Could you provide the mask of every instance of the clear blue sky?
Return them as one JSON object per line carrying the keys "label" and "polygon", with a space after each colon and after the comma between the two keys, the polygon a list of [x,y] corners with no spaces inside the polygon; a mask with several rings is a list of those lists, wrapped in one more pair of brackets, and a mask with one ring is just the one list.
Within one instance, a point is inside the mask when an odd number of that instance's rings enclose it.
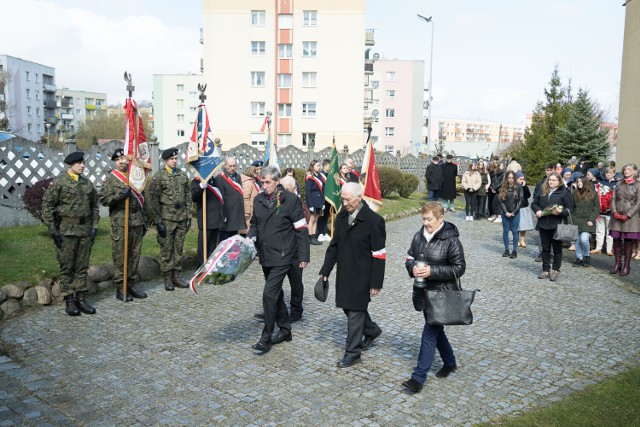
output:
{"label": "clear blue sky", "polygon": [[[433,76],[433,116],[520,123],[540,99],[556,63],[565,82],[570,78],[575,89],[585,87],[613,121],[617,117],[625,9],[621,1],[601,0],[367,0],[367,27],[375,29],[376,50],[384,59],[428,59],[431,40],[431,26],[415,17],[417,13],[433,17],[435,26]],[[202,0],[159,1],[139,0],[82,1],[78,0],[0,0],[3,23],[0,27],[0,52],[56,67],[57,85],[108,93],[110,103],[122,102],[126,94],[122,74],[125,69],[133,73],[137,99],[151,99],[152,74],[197,72],[202,49],[199,43],[199,29],[202,25]],[[24,25],[29,15],[29,26]]]}

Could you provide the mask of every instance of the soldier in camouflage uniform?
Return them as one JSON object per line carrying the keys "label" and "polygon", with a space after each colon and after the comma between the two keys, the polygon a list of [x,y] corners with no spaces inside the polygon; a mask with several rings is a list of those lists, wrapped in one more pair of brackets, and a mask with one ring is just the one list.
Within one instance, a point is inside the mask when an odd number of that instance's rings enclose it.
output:
{"label": "soldier in camouflage uniform", "polygon": [[178,272],[181,268],[180,264],[183,252],[184,239],[191,225],[192,209],[192,204],[189,179],[185,173],[176,167],[178,156],[178,149],[174,147],[163,151],[162,158],[166,165],[154,175],[149,190],[150,197],[158,234],[158,242],[160,246],[160,265],[164,278],[165,291],[173,291],[175,286],[181,288],[188,288],[188,284],[180,278]]}
{"label": "soldier in camouflage uniform", "polygon": [[68,167],[68,171],[55,178],[44,194],[42,208],[42,216],[56,247],[58,261],[60,265],[60,272],[59,281],[61,293],[66,303],[66,313],[71,316],[76,316],[82,313],[89,314],[95,314],[96,310],[86,301],[87,285],[87,273],[91,248],[97,234],[99,218],[97,193],[92,183],[82,175],[85,168],[82,152],[75,152],[68,155],[63,161]]}
{"label": "soldier in camouflage uniform", "polygon": [[143,237],[146,232],[146,220],[143,208],[144,200],[141,194],[137,193],[127,186],[127,166],[128,162],[123,149],[116,149],[111,158],[117,168],[106,176],[100,195],[100,203],[104,206],[108,206],[111,223],[112,252],[115,268],[114,282],[116,286],[116,298],[123,301],[124,246],[125,200],[129,199],[128,243],[127,280],[127,289],[126,302],[131,301],[135,298],[147,298],[146,293],[134,288],[142,246]]}

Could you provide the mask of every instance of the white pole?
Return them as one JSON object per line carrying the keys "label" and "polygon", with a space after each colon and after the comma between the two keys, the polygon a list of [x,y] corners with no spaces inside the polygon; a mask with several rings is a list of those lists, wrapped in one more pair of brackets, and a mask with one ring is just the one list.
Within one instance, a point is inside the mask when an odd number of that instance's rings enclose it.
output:
{"label": "white pole", "polygon": [[432,124],[431,120],[432,116],[432,77],[433,55],[434,31],[434,23],[431,16],[427,18],[419,14],[417,14],[418,17],[428,23],[431,23],[432,29],[431,38],[430,57],[429,72],[428,95],[427,99],[428,105],[427,137],[425,152],[428,151],[429,144],[431,143],[431,128]]}

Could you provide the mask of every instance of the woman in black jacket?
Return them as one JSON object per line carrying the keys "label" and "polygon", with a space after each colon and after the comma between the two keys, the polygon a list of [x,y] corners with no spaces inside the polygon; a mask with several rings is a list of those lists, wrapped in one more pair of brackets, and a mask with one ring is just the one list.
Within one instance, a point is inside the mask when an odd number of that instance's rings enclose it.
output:
{"label": "woman in black jacket", "polygon": [[[542,280],[548,278],[552,281],[557,281],[560,271],[562,259],[562,242],[553,238],[558,224],[562,223],[564,219],[568,217],[570,211],[574,211],[574,206],[571,194],[564,185],[561,176],[557,173],[551,173],[545,182],[542,187],[542,191],[534,195],[534,200],[532,204],[532,209],[535,213],[538,220],[536,228],[539,232],[542,248],[542,252],[543,270],[538,277]],[[550,264],[551,260],[551,247],[553,247],[554,258],[552,267]]]}
{"label": "woman in black jacket", "polygon": [[466,264],[462,245],[458,238],[459,234],[455,225],[444,220],[444,208],[440,203],[431,201],[425,204],[421,210],[423,227],[414,235],[405,265],[410,277],[422,279],[426,283],[426,288],[413,287],[413,303],[416,311],[422,311],[425,318],[425,322],[417,364],[410,379],[402,383],[403,387],[414,393],[420,392],[430,369],[437,349],[445,365],[434,375],[441,378],[446,377],[457,368],[455,356],[445,333],[443,326],[437,326],[426,323],[427,314],[425,309],[426,289],[455,289],[456,279],[461,277],[465,272]]}
{"label": "woman in black jacket", "polygon": [[[517,184],[514,171],[507,171],[498,195],[499,204],[501,209],[501,215],[503,230],[503,236],[504,250],[503,257],[517,258],[517,241],[520,218],[520,209],[523,198],[522,187]],[[513,250],[509,252],[509,231],[512,235],[512,242]]]}
{"label": "woman in black jacket", "polygon": [[323,189],[324,183],[320,174],[321,165],[317,160],[313,160],[310,165],[305,178],[306,196],[306,204],[310,213],[308,228],[310,237],[310,244],[315,245],[323,245],[317,238],[317,228],[318,218],[323,215],[324,203],[325,203]]}

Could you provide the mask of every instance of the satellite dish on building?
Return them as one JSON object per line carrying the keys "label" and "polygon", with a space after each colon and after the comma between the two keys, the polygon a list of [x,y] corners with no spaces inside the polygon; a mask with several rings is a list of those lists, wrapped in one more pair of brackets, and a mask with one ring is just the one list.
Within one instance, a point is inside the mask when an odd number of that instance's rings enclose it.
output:
{"label": "satellite dish on building", "polygon": [[373,57],[374,62],[375,61],[379,60],[380,56],[378,53],[374,53],[372,59]]}
{"label": "satellite dish on building", "polygon": [[373,89],[377,89],[379,86],[379,81],[374,81],[373,83],[372,81],[372,85]]}
{"label": "satellite dish on building", "polygon": [[371,116],[375,118],[378,117],[379,113],[380,112],[376,109],[374,109],[371,114]]}

